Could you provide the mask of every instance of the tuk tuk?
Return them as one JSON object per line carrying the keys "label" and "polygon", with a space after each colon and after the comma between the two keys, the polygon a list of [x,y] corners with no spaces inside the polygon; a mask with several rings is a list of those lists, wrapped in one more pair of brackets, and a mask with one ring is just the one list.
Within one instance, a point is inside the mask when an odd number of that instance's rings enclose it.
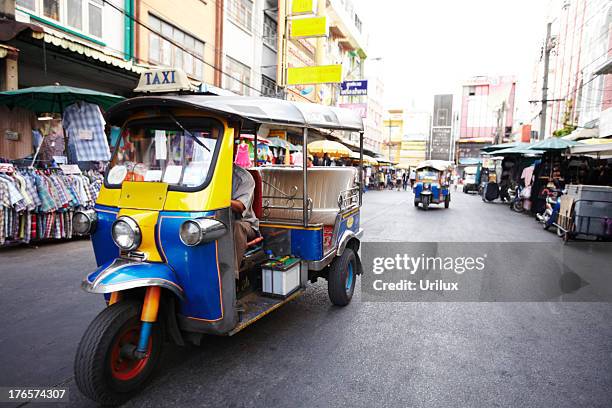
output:
{"label": "tuk tuk", "polygon": [[427,160],[420,163],[416,169],[416,177],[414,189],[414,204],[417,208],[420,203],[423,209],[427,210],[430,204],[435,204],[444,203],[444,208],[449,208],[451,198],[449,189],[451,176],[453,165],[451,162],[440,160]]}
{"label": "tuk tuk", "polygon": [[[101,404],[123,403],[147,384],[160,360],[163,342],[199,344],[204,335],[234,335],[267,314],[294,299],[319,278],[327,280],[329,298],[334,305],[345,306],[351,301],[357,278],[363,271],[359,257],[361,190],[358,185],[363,169],[363,122],[352,110],[259,97],[178,95],[136,97],[117,104],[107,112],[108,122],[122,128],[94,210],[77,212],[73,220],[75,233],[90,234],[98,268],[83,280],[82,287],[86,292],[103,294],[107,305],[90,324],[80,341],[75,360],[75,380],[82,394]],[[273,127],[299,136],[305,149],[310,139],[330,137],[333,130],[358,132],[360,136],[360,165],[358,169],[351,167],[308,167],[306,153],[300,166],[256,167],[248,169],[255,183],[253,209],[260,223],[259,236],[248,243],[244,258],[237,261],[234,250],[233,222],[235,218],[231,205],[234,143],[241,134],[252,134],[256,146],[258,134],[263,135]]]}
{"label": "tuk tuk", "polygon": [[479,181],[481,172],[481,166],[479,163],[478,165],[465,167],[463,171],[463,193],[478,192]]}

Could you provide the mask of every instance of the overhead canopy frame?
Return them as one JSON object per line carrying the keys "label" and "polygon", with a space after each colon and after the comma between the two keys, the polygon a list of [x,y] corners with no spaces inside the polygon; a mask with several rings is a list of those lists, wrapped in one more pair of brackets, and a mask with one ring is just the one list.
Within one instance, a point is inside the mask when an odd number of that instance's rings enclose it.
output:
{"label": "overhead canopy frame", "polygon": [[121,125],[127,118],[138,110],[146,109],[181,108],[190,108],[219,114],[241,121],[243,130],[248,131],[254,131],[262,124],[266,124],[278,126],[291,126],[306,128],[330,129],[363,132],[363,121],[356,113],[348,109],[262,97],[222,96],[187,95],[179,96],[145,96],[129,99],[117,104],[110,108],[107,114],[110,124]]}

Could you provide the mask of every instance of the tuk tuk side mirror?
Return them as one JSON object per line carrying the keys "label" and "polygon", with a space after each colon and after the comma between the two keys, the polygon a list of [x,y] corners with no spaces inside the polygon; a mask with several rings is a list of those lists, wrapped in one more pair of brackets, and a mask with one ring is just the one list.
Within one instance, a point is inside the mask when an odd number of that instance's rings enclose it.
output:
{"label": "tuk tuk side mirror", "polygon": [[187,220],[181,225],[179,234],[182,242],[188,246],[195,246],[204,243],[212,242],[222,237],[227,231],[225,224],[217,220],[210,218],[195,218],[197,219]]}

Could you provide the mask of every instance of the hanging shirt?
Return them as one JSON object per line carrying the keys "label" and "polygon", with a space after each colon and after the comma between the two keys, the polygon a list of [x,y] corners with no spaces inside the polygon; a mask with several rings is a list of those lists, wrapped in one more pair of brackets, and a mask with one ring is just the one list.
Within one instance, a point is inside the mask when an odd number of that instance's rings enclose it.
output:
{"label": "hanging shirt", "polygon": [[90,103],[81,102],[69,106],[65,109],[63,117],[63,124],[69,138],[69,144],[74,146],[75,148],[78,161],[109,161],[111,156],[108,142],[104,131],[105,121],[98,106]]}

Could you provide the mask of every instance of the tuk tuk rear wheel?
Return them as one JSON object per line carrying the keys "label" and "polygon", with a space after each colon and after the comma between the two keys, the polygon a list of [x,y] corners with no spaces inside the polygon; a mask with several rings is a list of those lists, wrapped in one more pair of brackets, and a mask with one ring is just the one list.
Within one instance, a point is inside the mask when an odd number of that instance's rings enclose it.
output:
{"label": "tuk tuk rear wheel", "polygon": [[76,383],[80,391],[89,398],[103,405],[118,405],[128,400],[144,387],[151,378],[154,371],[160,360],[163,337],[158,323],[154,324],[152,329],[146,357],[139,359],[127,357],[126,354],[134,350],[137,344],[141,327],[140,317],[141,303],[134,301],[123,301],[115,304],[103,310],[92,322],[87,329],[80,342],[76,354],[74,366]]}
{"label": "tuk tuk rear wheel", "polygon": [[354,292],[356,279],[357,267],[357,259],[353,249],[346,247],[341,256],[336,258],[331,264],[328,277],[328,293],[330,300],[334,305],[341,306],[345,306],[349,304],[352,298]]}
{"label": "tuk tuk rear wheel", "polygon": [[445,208],[448,209],[450,205],[450,193],[445,196],[444,205]]}

